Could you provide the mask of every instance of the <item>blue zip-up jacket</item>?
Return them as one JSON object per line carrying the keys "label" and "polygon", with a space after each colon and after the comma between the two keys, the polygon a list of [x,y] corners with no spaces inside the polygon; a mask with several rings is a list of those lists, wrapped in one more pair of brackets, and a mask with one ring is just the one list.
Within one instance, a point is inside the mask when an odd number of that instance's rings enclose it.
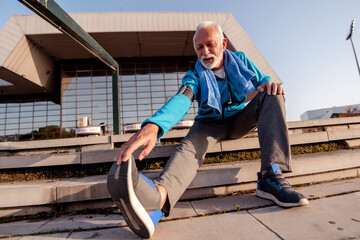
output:
{"label": "blue zip-up jacket", "polygon": [[[240,94],[234,87],[231,82],[226,79],[216,77],[221,97],[221,102],[223,106],[223,110],[222,114],[218,114],[210,107],[206,103],[200,104],[200,89],[200,83],[198,75],[194,69],[187,72],[183,78],[180,90],[185,84],[191,87],[191,88],[194,93],[195,99],[199,104],[196,119],[204,119],[204,118],[220,120],[228,118],[245,108],[246,96]],[[182,94],[176,94],[160,109],[150,118],[146,119],[142,124],[142,126],[148,123],[153,123],[159,126],[158,139],[162,136],[184,117],[191,106],[192,102],[188,97]],[[268,81],[272,81],[270,77],[262,73],[248,57],[242,52],[234,52],[243,62],[246,68],[254,72],[256,76],[252,82],[255,88]]]}

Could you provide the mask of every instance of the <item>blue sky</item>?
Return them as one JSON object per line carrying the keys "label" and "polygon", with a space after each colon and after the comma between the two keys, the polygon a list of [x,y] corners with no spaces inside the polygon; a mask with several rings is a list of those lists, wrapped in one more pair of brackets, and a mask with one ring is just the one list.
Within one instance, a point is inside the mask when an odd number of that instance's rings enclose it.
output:
{"label": "blue sky", "polygon": [[[56,1],[66,12],[94,12],[121,11],[125,12],[162,11],[209,12],[231,12],[267,60],[283,81],[286,94],[287,120],[292,121],[300,120],[300,115],[308,110],[355,104],[360,104],[360,79],[350,41],[345,40],[353,18],[358,19],[353,37],[355,48],[360,57],[360,0],[303,0],[299,1],[279,0],[228,0],[216,1],[212,0],[202,1],[187,0],[175,1],[155,0],[151,1],[139,0],[128,1],[120,0],[58,0]],[[1,29],[12,14],[25,14],[33,13],[16,0],[1,0],[0,17],[0,27]]]}

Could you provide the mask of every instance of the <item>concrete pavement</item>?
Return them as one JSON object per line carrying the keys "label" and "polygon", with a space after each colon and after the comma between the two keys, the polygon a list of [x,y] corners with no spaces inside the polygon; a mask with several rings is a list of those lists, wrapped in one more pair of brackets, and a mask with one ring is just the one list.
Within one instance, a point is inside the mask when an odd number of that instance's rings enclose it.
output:
{"label": "concrete pavement", "polygon": [[[236,195],[189,201],[179,202],[170,216],[166,218],[158,224],[155,234],[152,239],[162,240],[167,239],[171,240],[180,239],[273,239],[360,239],[360,178],[347,179],[302,187],[297,189],[310,199],[310,204],[304,207],[285,209],[275,206],[272,202],[257,198],[254,194]],[[142,239],[137,236],[127,227],[126,223],[117,211],[112,214],[72,215],[51,219],[20,221],[0,224],[0,238],[28,240],[33,239],[47,239],[51,240],[74,239],[78,240],[87,239]]]}

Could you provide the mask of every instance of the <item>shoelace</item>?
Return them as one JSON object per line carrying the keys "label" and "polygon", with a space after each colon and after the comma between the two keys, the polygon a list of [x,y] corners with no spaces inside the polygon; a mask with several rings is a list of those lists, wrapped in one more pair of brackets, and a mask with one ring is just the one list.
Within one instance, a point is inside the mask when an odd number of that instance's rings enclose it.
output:
{"label": "shoelace", "polygon": [[269,176],[270,180],[276,184],[282,187],[283,188],[292,188],[292,187],[288,181],[281,175],[283,174],[274,173],[274,174]]}

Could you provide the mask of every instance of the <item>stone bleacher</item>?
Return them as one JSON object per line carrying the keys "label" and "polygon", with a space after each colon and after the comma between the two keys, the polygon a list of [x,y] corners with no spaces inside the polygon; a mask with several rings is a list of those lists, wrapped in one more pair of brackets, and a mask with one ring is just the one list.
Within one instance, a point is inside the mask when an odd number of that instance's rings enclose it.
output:
{"label": "stone bleacher", "polygon": [[[102,208],[112,206],[106,187],[106,175],[101,175],[81,178],[61,179],[44,181],[0,183],[0,217],[33,214],[44,211],[55,211],[59,204],[69,211],[91,208]],[[125,135],[83,137],[79,138],[20,142],[0,142],[0,169],[22,168],[76,164],[84,164],[112,162],[117,150],[112,148],[114,144],[126,142],[133,134],[123,134]],[[236,191],[256,189],[256,174],[260,165],[260,160],[244,161],[222,164],[205,165],[200,168],[196,177],[182,197],[183,200],[218,195],[230,194]],[[293,172],[285,174],[291,184],[300,184],[360,176],[360,148],[333,152],[302,155],[293,157]],[[360,117],[341,118],[293,122],[288,123],[291,145],[319,143],[346,140],[350,146],[360,146]],[[256,131],[245,138],[234,140],[225,140],[216,145],[210,152],[218,152],[239,151],[259,148],[257,135]],[[169,157],[176,145],[167,145],[165,146],[156,146],[148,158]],[[185,137],[188,129],[168,131],[162,139],[172,139]],[[143,173],[149,177],[156,177],[160,171],[144,171]]]}

